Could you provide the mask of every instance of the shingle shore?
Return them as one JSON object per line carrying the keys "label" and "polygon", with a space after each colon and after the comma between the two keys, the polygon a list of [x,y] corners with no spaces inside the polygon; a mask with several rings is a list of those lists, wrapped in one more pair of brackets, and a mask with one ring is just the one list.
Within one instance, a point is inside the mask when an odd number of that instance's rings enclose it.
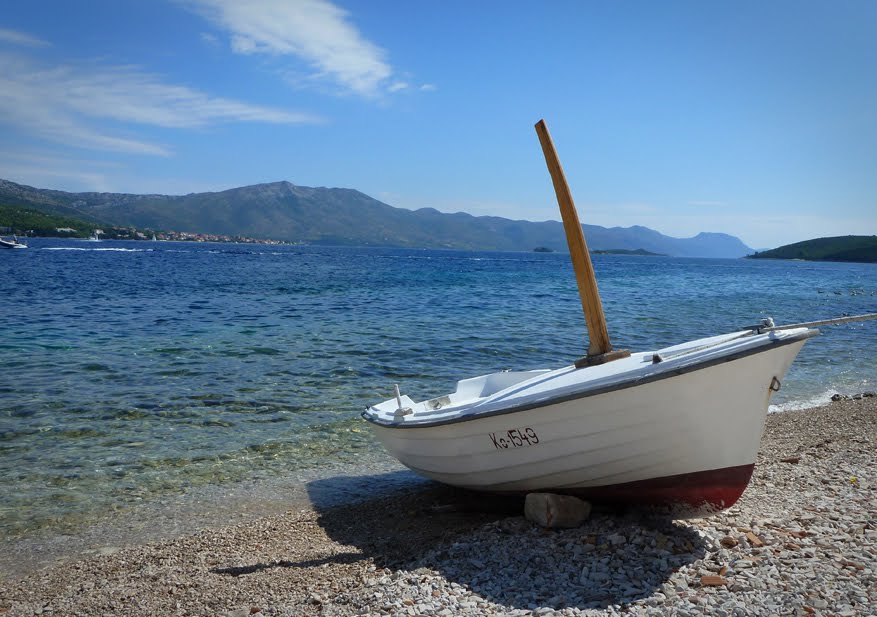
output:
{"label": "shingle shore", "polygon": [[877,615],[877,398],[838,401],[821,408],[769,415],[753,481],[738,504],[714,517],[671,522],[652,512],[596,512],[580,529],[541,531],[522,518],[518,501],[477,502],[437,486],[399,491],[389,497],[320,511],[300,510],[166,541],[131,547],[110,555],[47,568],[19,580],[0,583],[0,615],[212,615],[242,617],[249,615],[686,615]]}

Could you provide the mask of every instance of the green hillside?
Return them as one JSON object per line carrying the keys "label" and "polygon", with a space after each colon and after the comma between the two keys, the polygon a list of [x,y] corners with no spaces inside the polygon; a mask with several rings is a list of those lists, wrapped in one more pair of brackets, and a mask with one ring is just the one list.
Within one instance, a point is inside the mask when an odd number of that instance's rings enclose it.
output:
{"label": "green hillside", "polygon": [[770,259],[794,259],[814,261],[829,261],[852,262],[877,263],[877,236],[841,236],[814,239],[783,246],[769,251],[757,252],[747,258]]}
{"label": "green hillside", "polygon": [[138,234],[137,230],[129,227],[122,227],[100,224],[87,220],[49,213],[13,205],[0,204],[0,229],[5,234],[12,234],[22,236],[55,237],[84,238],[91,236],[96,229],[100,229],[102,239],[135,239]]}
{"label": "green hillside", "polygon": [[[17,206],[0,204],[0,228],[8,228],[11,233],[21,235],[48,236],[86,237],[91,234],[95,227],[94,223],[84,221],[80,219],[56,215]],[[57,231],[71,228],[74,232]]]}

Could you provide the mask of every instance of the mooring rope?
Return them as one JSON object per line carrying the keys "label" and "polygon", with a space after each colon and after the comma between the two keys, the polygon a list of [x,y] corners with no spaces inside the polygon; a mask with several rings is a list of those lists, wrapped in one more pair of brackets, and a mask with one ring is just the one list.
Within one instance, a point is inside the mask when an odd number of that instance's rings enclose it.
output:
{"label": "mooring rope", "polygon": [[793,324],[775,326],[771,318],[766,318],[762,324],[747,327],[745,332],[723,338],[718,341],[692,348],[685,349],[665,354],[656,353],[653,359],[655,363],[696,352],[701,351],[741,338],[776,330],[786,330],[798,328],[809,328],[818,326],[839,324],[877,319],[877,312],[854,316],[850,316]]}
{"label": "mooring rope", "polygon": [[776,330],[782,330],[798,328],[806,328],[827,325],[835,325],[839,324],[877,319],[877,313],[871,313],[855,316],[849,316],[801,323],[776,326],[756,326],[752,328],[762,332]]}

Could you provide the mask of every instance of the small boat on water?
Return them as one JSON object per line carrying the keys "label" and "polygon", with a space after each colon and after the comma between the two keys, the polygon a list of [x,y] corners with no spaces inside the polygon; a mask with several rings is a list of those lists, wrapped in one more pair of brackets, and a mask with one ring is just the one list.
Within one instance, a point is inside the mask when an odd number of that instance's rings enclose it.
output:
{"label": "small boat on water", "polygon": [[454,393],[419,402],[395,389],[395,397],[366,408],[363,415],[387,450],[403,464],[423,476],[457,487],[497,493],[558,492],[602,501],[669,505],[681,516],[730,508],[743,493],[753,472],[769,402],[805,342],[820,332],[812,326],[877,317],[872,315],[777,327],[771,320],[731,333],[704,338],[664,348],[633,353],[611,347],[582,228],[544,121],[536,126],[560,206],[588,328],[590,344],[587,356],[563,368],[492,373],[459,381]]}
{"label": "small boat on water", "polygon": [[27,248],[27,244],[18,240],[17,236],[13,236],[12,240],[8,240],[0,237],[0,248],[11,249],[23,249]]}

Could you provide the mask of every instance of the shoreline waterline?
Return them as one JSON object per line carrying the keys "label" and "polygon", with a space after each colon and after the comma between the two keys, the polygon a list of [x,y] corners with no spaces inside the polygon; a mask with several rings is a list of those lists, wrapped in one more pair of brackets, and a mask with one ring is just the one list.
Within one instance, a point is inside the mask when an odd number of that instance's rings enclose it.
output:
{"label": "shoreline waterline", "polygon": [[200,615],[332,615],[336,617],[389,614],[481,615],[551,613],[563,616],[689,614],[693,609],[755,616],[792,610],[815,613],[830,607],[835,614],[866,617],[877,601],[877,526],[877,460],[877,397],[838,401],[820,408],[769,415],[752,482],[740,501],[729,509],[703,519],[671,521],[643,512],[596,511],[580,528],[545,532],[523,519],[519,511],[478,506],[434,484],[406,487],[356,503],[299,509],[227,525],[43,569],[21,579],[0,580],[0,610],[13,617],[49,610],[61,614],[122,614],[134,616],[173,613]]}
{"label": "shoreline waterline", "polygon": [[[74,528],[45,528],[27,532],[16,538],[0,540],[0,580],[20,578],[40,569],[95,556],[114,554],[123,548],[176,539],[203,530],[234,524],[247,524],[266,516],[273,516],[296,510],[322,510],[383,498],[390,498],[396,493],[439,485],[417,475],[382,451],[362,467],[345,466],[329,470],[313,469],[290,478],[278,477],[242,481],[232,484],[197,487],[185,493],[166,496],[101,514],[93,520],[84,522]],[[873,391],[845,396],[830,391],[836,398],[806,406],[807,400],[778,408],[772,405],[768,416],[830,409],[836,402],[873,399]]]}

